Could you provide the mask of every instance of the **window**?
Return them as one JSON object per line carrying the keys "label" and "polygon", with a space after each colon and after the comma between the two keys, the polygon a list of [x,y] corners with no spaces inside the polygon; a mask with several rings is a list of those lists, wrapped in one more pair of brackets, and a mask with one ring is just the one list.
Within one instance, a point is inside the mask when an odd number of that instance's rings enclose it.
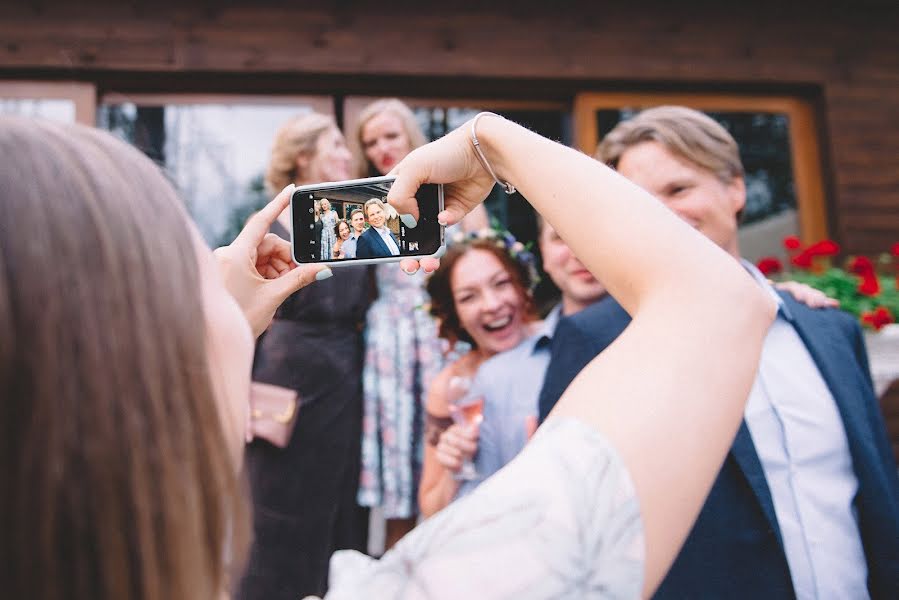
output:
{"label": "window", "polygon": [[260,208],[270,199],[264,188],[263,180],[275,131],[288,118],[304,112],[313,111],[333,114],[333,103],[329,97],[305,96],[284,97],[221,95],[136,95],[106,94],[98,110],[98,125],[138,147],[162,167],[176,187],[207,242],[214,246],[231,242],[252,212]]}
{"label": "window", "polygon": [[592,154],[601,138],[619,122],[648,107],[667,104],[685,105],[706,112],[727,128],[739,144],[746,175],[747,202],[740,230],[741,253],[750,260],[782,252],[781,240],[787,235],[798,234],[807,242],[827,238],[826,215],[818,142],[812,105],[799,98],[780,96],[744,96],[711,94],[585,93],[578,95],[575,102],[576,144],[582,151]]}

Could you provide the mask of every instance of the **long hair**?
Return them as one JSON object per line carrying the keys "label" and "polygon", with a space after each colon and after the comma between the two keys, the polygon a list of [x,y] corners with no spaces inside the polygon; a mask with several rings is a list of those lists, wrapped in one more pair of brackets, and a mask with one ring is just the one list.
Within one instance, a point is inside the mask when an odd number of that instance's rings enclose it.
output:
{"label": "long hair", "polygon": [[390,112],[399,118],[410,144],[410,151],[423,145],[427,141],[412,111],[405,103],[395,98],[383,98],[375,101],[365,107],[360,113],[358,122],[349,140],[352,152],[355,158],[355,163],[359,169],[358,177],[373,177],[381,175],[367,157],[362,142],[362,133],[365,126],[372,118],[384,112]]}
{"label": "long hair", "polygon": [[243,551],[248,526],[236,465],[229,453],[207,363],[206,334],[194,238],[175,192],[158,169],[138,151],[104,133],[84,127],[5,117],[0,119],[0,325],[0,573],[0,589],[6,597],[35,599],[213,599],[226,588],[226,553]]}
{"label": "long hair", "polygon": [[332,126],[337,127],[332,116],[314,112],[296,116],[283,123],[276,132],[269,163],[265,176],[265,182],[268,193],[273,195],[279,192],[288,185],[304,179],[304,174],[298,171],[297,158],[302,154],[312,155],[319,137]]}
{"label": "long hair", "polygon": [[459,341],[464,341],[476,348],[476,344],[473,338],[461,324],[456,308],[451,285],[452,275],[459,259],[471,250],[483,250],[493,255],[510,275],[516,291],[524,299],[523,310],[525,322],[537,319],[536,307],[529,289],[531,284],[529,271],[526,266],[511,257],[505,249],[498,247],[495,241],[478,239],[473,241],[451,245],[441,260],[439,268],[428,279],[426,288],[431,300],[430,313],[438,319],[438,336],[449,341],[452,347]]}

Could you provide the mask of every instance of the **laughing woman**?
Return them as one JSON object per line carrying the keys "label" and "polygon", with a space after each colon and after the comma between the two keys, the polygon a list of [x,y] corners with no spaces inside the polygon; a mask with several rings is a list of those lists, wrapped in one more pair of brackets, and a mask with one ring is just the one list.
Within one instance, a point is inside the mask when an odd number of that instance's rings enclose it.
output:
{"label": "laughing woman", "polygon": [[527,266],[513,258],[507,248],[497,246],[496,238],[474,238],[451,247],[426,286],[432,301],[432,312],[439,321],[439,335],[453,345],[460,341],[470,344],[472,349],[442,370],[431,384],[427,398],[425,436],[426,445],[419,499],[420,512],[427,517],[447,506],[455,496],[460,484],[457,477],[464,461],[473,455],[477,447],[477,431],[452,422],[451,413],[451,387],[471,380],[482,363],[495,354],[513,348],[531,333],[536,314],[530,291],[531,279]]}

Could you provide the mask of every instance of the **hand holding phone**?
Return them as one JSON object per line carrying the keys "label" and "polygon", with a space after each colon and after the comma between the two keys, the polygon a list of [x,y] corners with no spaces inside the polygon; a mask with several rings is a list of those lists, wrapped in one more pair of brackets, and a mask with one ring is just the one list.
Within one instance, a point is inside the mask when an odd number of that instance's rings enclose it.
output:
{"label": "hand holding phone", "polygon": [[400,215],[385,201],[395,178],[389,176],[297,187],[291,198],[292,246],[293,260],[298,263],[355,264],[367,264],[398,261],[407,258],[439,257],[445,249],[444,227],[437,222],[437,215],[443,208],[443,185],[425,184],[421,186],[415,196],[418,201],[419,214],[417,220],[408,214]]}

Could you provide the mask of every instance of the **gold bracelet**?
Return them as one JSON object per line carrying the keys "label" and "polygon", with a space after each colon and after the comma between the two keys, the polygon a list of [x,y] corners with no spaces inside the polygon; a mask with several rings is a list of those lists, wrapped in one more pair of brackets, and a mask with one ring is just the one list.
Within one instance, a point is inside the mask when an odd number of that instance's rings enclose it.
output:
{"label": "gold bracelet", "polygon": [[516,193],[516,188],[506,181],[501,181],[492,169],[480,147],[480,144],[476,134],[476,126],[479,119],[484,116],[492,116],[504,118],[492,112],[480,112],[473,118],[471,126],[471,140],[479,160],[482,165],[490,175],[503,189],[509,195]]}

